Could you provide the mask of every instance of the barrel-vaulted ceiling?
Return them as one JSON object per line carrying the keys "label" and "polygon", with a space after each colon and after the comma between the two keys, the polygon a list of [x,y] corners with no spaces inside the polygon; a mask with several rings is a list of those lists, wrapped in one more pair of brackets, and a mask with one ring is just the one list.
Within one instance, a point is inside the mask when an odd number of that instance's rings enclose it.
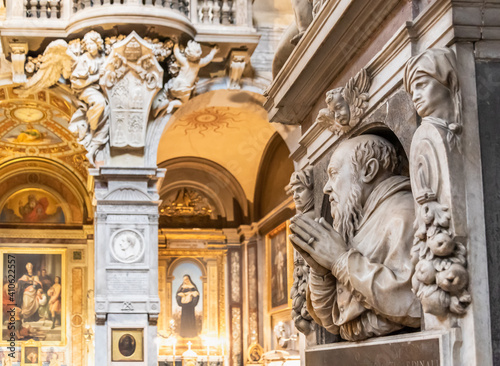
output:
{"label": "barrel-vaulted ceiling", "polygon": [[[268,142],[275,131],[274,127],[267,121],[267,114],[261,106],[264,98],[260,95],[243,91],[218,90],[203,94],[193,99],[174,114],[162,135],[158,151],[158,164],[175,158],[188,156],[207,159],[220,165],[232,174],[243,188],[248,200],[253,201],[259,166],[264,151]],[[168,171],[165,180],[169,180]]]}

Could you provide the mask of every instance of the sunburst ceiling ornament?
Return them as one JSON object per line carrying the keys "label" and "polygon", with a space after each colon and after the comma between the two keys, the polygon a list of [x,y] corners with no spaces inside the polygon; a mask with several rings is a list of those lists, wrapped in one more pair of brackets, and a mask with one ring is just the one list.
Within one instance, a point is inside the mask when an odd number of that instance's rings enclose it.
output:
{"label": "sunburst ceiling ornament", "polygon": [[225,128],[238,128],[234,125],[241,121],[241,112],[236,112],[232,109],[228,107],[211,107],[192,113],[178,120],[174,128],[184,128],[185,134],[188,134],[189,131],[197,130],[201,135],[205,136],[204,132],[209,132],[222,133],[218,130]]}

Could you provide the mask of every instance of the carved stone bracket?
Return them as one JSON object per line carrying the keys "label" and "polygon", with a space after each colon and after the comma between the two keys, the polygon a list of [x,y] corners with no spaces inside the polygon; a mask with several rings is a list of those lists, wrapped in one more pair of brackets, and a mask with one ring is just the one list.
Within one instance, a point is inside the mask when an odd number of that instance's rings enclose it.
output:
{"label": "carved stone bracket", "polygon": [[369,95],[368,92],[371,84],[371,80],[367,73],[366,69],[363,69],[349,80],[345,87],[341,87],[331,90],[326,93],[326,100],[327,108],[321,109],[318,114],[316,121],[321,125],[327,128],[332,132],[337,135],[348,132],[359,123],[368,106]]}
{"label": "carved stone bracket", "polygon": [[235,51],[230,55],[229,76],[229,89],[241,89],[241,79],[246,65],[247,59],[247,51]]}
{"label": "carved stone bracket", "polygon": [[24,69],[24,65],[26,60],[26,55],[28,51],[28,44],[24,42],[15,42],[9,44],[11,51],[11,58],[12,64],[11,62],[12,72],[12,81],[15,83],[22,83],[26,82],[26,77]]}

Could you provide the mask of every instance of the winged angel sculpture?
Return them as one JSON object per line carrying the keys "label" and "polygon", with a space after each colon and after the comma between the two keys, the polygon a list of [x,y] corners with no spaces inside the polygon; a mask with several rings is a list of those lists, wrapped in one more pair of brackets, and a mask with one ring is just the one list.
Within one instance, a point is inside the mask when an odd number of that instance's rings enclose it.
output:
{"label": "winged angel sculpture", "polygon": [[316,119],[319,124],[323,125],[336,134],[348,132],[351,129],[359,122],[368,105],[369,96],[368,92],[371,84],[371,80],[368,75],[365,69],[363,69],[349,80],[345,87],[341,87],[331,90],[326,93],[326,102],[328,107],[320,110]]}
{"label": "winged angel sculpture", "polygon": [[88,152],[87,157],[91,164],[94,165],[97,153],[104,148],[109,139],[109,107],[100,87],[99,82],[101,75],[104,71],[101,67],[104,61],[104,43],[101,35],[93,30],[84,35],[82,42],[75,40],[68,43],[63,40],[55,40],[48,45],[41,59],[39,70],[29,79],[20,92],[20,97],[35,93],[43,89],[56,84],[62,75],[66,79],[70,80],[72,89],[81,102],[77,110],[72,116],[69,127],[70,131],[78,135],[78,142],[84,146]]}

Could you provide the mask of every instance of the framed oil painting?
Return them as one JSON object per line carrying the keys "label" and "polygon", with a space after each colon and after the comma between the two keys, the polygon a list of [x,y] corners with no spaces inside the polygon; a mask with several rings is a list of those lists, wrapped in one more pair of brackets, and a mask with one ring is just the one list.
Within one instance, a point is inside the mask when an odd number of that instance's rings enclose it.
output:
{"label": "framed oil painting", "polygon": [[293,282],[293,254],[291,244],[288,238],[289,233],[288,222],[285,222],[266,235],[266,248],[268,280],[268,299],[270,311],[276,311],[287,308],[291,308],[291,300],[289,296],[289,292]]}
{"label": "framed oil painting", "polygon": [[65,224],[66,220],[62,201],[53,194],[45,190],[37,188],[29,188],[27,189],[22,189],[10,195],[7,199],[0,203],[0,223],[42,224]]}
{"label": "framed oil painting", "polygon": [[144,332],[143,328],[129,329],[120,329],[111,329],[112,337],[112,352],[111,356],[113,362],[140,362],[144,361],[144,344],[143,340]]}
{"label": "framed oil painting", "polygon": [[3,307],[1,316],[2,334],[0,345],[6,345],[12,336],[18,344],[29,341],[37,341],[44,345],[55,345],[60,346],[65,344],[66,296],[66,266],[65,251],[56,249],[22,248],[1,248],[2,259],[0,263],[3,277],[2,303]]}
{"label": "framed oil painting", "polygon": [[203,284],[201,279],[202,275],[202,271],[199,266],[192,262],[185,261],[178,264],[173,271],[172,292],[172,318],[175,323],[175,330],[178,336],[185,338],[194,338],[200,335],[203,324]]}
{"label": "framed oil painting", "polygon": [[38,366],[42,365],[41,358],[41,347],[40,343],[31,340],[22,344],[21,355],[21,366]]}

